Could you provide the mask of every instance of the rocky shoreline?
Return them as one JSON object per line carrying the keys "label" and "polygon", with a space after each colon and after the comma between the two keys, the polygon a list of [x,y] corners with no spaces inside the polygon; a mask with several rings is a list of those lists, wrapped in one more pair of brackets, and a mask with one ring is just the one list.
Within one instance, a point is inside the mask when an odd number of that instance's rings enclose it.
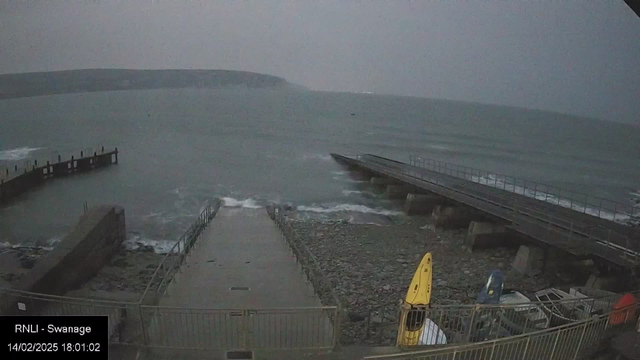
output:
{"label": "rocky shoreline", "polygon": [[[343,345],[361,344],[366,345],[387,345],[392,343],[395,337],[393,329],[382,336],[381,324],[396,321],[399,302],[405,297],[408,286],[419,262],[426,251],[433,254],[433,275],[432,304],[463,304],[474,303],[477,295],[492,270],[499,269],[505,273],[505,288],[517,289],[527,295],[544,288],[575,281],[572,269],[559,267],[545,273],[532,276],[524,276],[512,269],[511,264],[517,253],[518,247],[477,250],[472,253],[463,246],[467,230],[435,230],[429,226],[427,218],[399,216],[384,216],[385,221],[371,221],[375,224],[351,223],[345,219],[309,220],[293,212],[289,212],[291,224],[318,260],[324,273],[330,280],[343,307],[342,340]],[[375,225],[383,222],[389,225]],[[353,218],[345,214],[344,218]]]}

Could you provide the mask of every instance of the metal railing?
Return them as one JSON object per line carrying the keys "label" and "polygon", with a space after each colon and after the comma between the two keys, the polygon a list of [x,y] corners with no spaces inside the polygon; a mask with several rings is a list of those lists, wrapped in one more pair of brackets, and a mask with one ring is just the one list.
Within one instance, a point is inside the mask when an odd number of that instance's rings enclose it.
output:
{"label": "metal railing", "polygon": [[[609,313],[622,295],[615,295],[599,298],[586,298],[512,304],[491,305],[481,304],[464,305],[404,306],[400,309],[400,323],[405,324],[399,330],[398,338],[410,336],[416,324],[422,324],[426,318],[438,326],[446,339],[446,344],[473,342],[492,340],[533,332],[567,323],[578,322],[600,314]],[[555,316],[559,314],[562,318]]]}
{"label": "metal railing", "polygon": [[108,315],[108,326],[109,342],[114,343],[131,345],[135,344],[144,345],[142,337],[143,331],[139,302],[121,302],[60,296],[0,288],[0,307],[2,315],[52,315],[56,316],[65,315]]}
{"label": "metal railing", "polygon": [[329,306],[298,308],[268,309],[215,309],[175,308],[143,305],[139,302],[122,302],[76,298],[34,293],[0,288],[0,308],[4,309],[3,314],[20,315],[108,315],[109,344],[139,346],[137,347],[196,350],[261,349],[266,350],[287,349],[332,349],[336,340],[335,329],[330,319],[338,317],[338,306]]}
{"label": "metal railing", "polygon": [[594,315],[608,312],[612,309],[613,305],[623,295],[617,294],[603,296],[540,302],[536,301],[525,303],[514,303],[497,305],[477,304],[464,304],[448,305],[434,304],[426,306],[415,306],[408,308],[404,306],[384,307],[371,309],[368,318],[365,323],[365,341],[378,345],[392,345],[397,343],[400,320],[409,324],[416,324],[427,318],[437,325],[444,335],[448,344],[493,339],[535,331],[551,326],[557,325],[556,321],[552,321],[550,312],[554,309],[560,309],[570,318],[570,322],[575,322]]}
{"label": "metal railing", "polygon": [[578,192],[536,182],[517,178],[513,176],[495,173],[469,167],[411,155],[410,160],[410,165],[485,185],[519,195],[561,206],[578,212],[613,221],[623,221],[636,216],[640,216],[640,209],[618,202]]}
{"label": "metal railing", "polygon": [[168,285],[174,277],[176,273],[195,244],[197,239],[210,222],[215,216],[221,205],[221,199],[216,199],[211,203],[207,204],[205,208],[200,214],[197,219],[183,235],[179,239],[167,253],[159,265],[154,272],[141,297],[140,302],[144,304],[152,303],[166,292]]}
{"label": "metal railing", "polygon": [[34,293],[0,288],[0,313],[19,315],[107,315],[109,319],[109,344],[129,345],[147,348],[193,350],[261,349],[266,350],[299,349],[328,350],[335,348],[339,336],[341,307],[332,291],[331,286],[319,271],[318,263],[305,246],[292,238],[291,232],[283,231],[297,256],[308,278],[318,295],[323,294],[325,300],[334,305],[328,306],[291,308],[215,309],[179,308],[155,306],[155,301],[164,293],[199,236],[219,210],[221,202],[217,200],[205,207],[196,221],[165,256],[149,282],[142,297],[136,302],[119,302],[68,297]]}
{"label": "metal railing", "polygon": [[569,219],[557,215],[543,209],[534,208],[535,204],[522,201],[516,197],[510,196],[508,192],[499,191],[487,186],[468,186],[468,182],[436,171],[422,171],[417,167],[412,166],[408,168],[406,164],[369,155],[360,158],[366,165],[370,169],[392,177],[398,177],[417,186],[429,185],[428,189],[466,205],[511,222],[513,229],[542,241],[562,247],[571,252],[578,250],[582,253],[588,250],[597,255],[608,259],[625,266],[640,263],[640,241],[633,239],[626,235],[598,225],[584,224],[575,219]]}
{"label": "metal railing", "polygon": [[315,293],[324,305],[336,308],[335,312],[328,315],[333,326],[335,347],[339,346],[339,342],[341,333],[341,326],[342,306],[337,296],[334,291],[334,286],[325,275],[320,266],[319,262],[300,238],[296,231],[287,220],[284,210],[280,206],[274,208],[274,219],[284,238],[292,250],[306,278],[312,284]]}
{"label": "metal railing", "polygon": [[572,360],[581,359],[598,350],[599,345],[607,336],[608,331],[617,328],[631,328],[635,325],[640,304],[635,304],[626,308],[615,310],[605,314],[594,316],[584,320],[544,330],[497,339],[462,345],[446,346],[431,346],[431,349],[392,354],[364,357],[363,360],[385,359],[390,360],[437,360],[480,359],[486,360],[501,359],[519,359]]}
{"label": "metal railing", "polygon": [[143,321],[149,324],[146,331],[147,346],[154,348],[163,348],[193,350],[216,349],[226,350],[231,349],[257,349],[268,350],[291,349],[332,349],[334,345],[334,330],[329,318],[336,315],[337,307],[320,307],[277,309],[193,309],[141,306]]}

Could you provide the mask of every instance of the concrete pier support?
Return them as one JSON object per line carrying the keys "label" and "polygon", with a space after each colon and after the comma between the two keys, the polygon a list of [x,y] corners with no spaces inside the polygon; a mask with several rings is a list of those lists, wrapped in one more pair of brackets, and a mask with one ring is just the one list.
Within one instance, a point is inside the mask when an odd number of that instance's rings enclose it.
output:
{"label": "concrete pier support", "polygon": [[391,185],[396,183],[396,181],[390,178],[382,177],[373,177],[370,179],[370,183],[373,185]]}
{"label": "concrete pier support", "polygon": [[404,208],[404,212],[408,215],[425,214],[431,213],[436,206],[438,206],[444,202],[444,200],[442,197],[435,195],[409,193],[407,194]]}
{"label": "concrete pier support", "polygon": [[611,276],[606,277],[604,276],[599,276],[591,275],[587,281],[585,287],[587,288],[612,291],[617,291],[619,286],[620,281],[617,277]]}
{"label": "concrete pier support", "polygon": [[360,171],[356,169],[349,169],[352,170],[348,172],[348,176],[352,179],[359,182],[370,182],[370,181],[373,176],[370,172]]}
{"label": "concrete pier support", "polygon": [[411,192],[409,188],[403,185],[388,185],[385,193],[385,197],[389,199],[406,199],[409,192]]}
{"label": "concrete pier support", "polygon": [[512,264],[513,268],[517,271],[523,274],[529,274],[541,271],[544,260],[544,251],[543,249],[526,245],[521,245],[515,258]]}
{"label": "concrete pier support", "polygon": [[478,211],[469,207],[463,206],[437,205],[433,210],[431,220],[433,224],[436,228],[452,229],[467,228],[472,221],[482,220],[483,218],[482,214]]}
{"label": "concrete pier support", "polygon": [[507,231],[505,226],[487,222],[482,222],[472,221],[469,225],[468,231],[466,236],[465,243],[471,250],[482,248],[497,247],[505,244],[508,240],[507,235]]}

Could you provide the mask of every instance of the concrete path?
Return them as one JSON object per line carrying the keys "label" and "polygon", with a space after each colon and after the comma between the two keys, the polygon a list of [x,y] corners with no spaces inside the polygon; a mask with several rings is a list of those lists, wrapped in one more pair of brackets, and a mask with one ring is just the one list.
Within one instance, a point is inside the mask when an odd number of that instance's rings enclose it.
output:
{"label": "concrete path", "polygon": [[167,294],[160,302],[161,309],[153,314],[143,314],[152,319],[149,329],[149,339],[154,346],[188,349],[275,349],[333,347],[333,331],[328,315],[333,309],[323,309],[312,288],[304,279],[299,266],[274,222],[269,217],[264,209],[221,208],[215,218],[202,235],[174,281],[170,284]]}

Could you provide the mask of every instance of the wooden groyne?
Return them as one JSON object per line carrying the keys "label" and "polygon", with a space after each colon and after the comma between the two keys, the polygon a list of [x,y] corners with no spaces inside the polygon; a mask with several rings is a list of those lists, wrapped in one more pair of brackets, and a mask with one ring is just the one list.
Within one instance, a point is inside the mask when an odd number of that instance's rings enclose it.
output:
{"label": "wooden groyne", "polygon": [[54,163],[47,162],[39,167],[36,159],[30,169],[29,167],[19,169],[17,165],[12,169],[5,167],[1,170],[5,173],[0,174],[0,205],[5,203],[25,192],[53,178],[64,177],[78,173],[82,173],[94,170],[99,168],[118,163],[118,149],[106,153],[103,146],[100,152],[95,152],[92,154],[86,154],[81,151],[79,159],[72,156],[70,160],[62,161],[61,156],[58,154],[58,161]]}

